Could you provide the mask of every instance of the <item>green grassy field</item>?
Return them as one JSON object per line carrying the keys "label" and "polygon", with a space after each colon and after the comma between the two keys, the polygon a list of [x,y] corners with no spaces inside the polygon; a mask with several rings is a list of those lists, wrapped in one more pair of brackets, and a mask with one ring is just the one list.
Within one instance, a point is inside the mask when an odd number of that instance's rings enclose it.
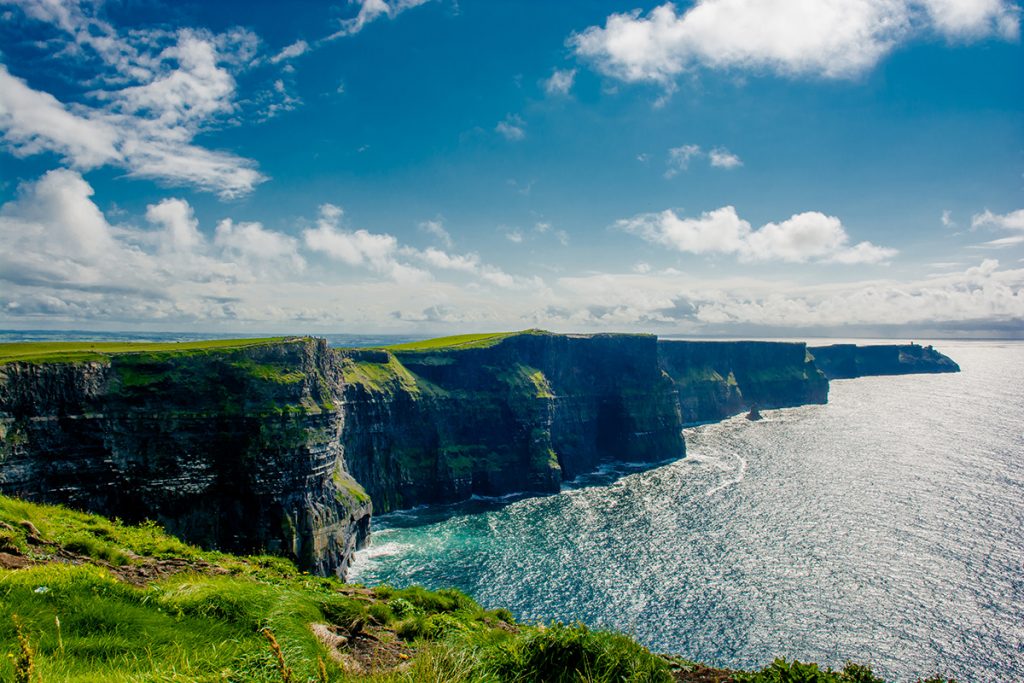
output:
{"label": "green grassy field", "polygon": [[495,345],[507,338],[522,335],[543,335],[551,334],[543,330],[531,329],[522,331],[491,333],[467,334],[443,337],[415,342],[411,342],[384,347],[393,351],[429,351],[450,349],[455,350],[490,347]]}
{"label": "green grassy field", "polygon": [[236,339],[223,339],[186,342],[17,342],[0,344],[0,364],[19,361],[40,363],[51,362],[65,362],[101,360],[112,355],[148,353],[201,353],[222,350],[228,350],[281,342],[299,338],[289,337],[274,337],[270,338]]}
{"label": "green grassy field", "polygon": [[[866,667],[848,664],[840,672],[778,659],[760,671],[746,672],[708,668],[680,658],[655,655],[627,636],[577,625],[518,623],[506,609],[485,609],[459,591],[381,586],[368,588],[300,572],[289,560],[272,556],[238,556],[202,550],[167,535],[155,524],[133,526],[56,506],[37,505],[0,495],[0,680],[21,683],[67,681],[95,683],[226,681],[272,683],[342,682],[383,683],[431,681],[449,683],[491,682],[620,683],[626,682],[739,683],[885,683]],[[925,683],[946,683],[945,679],[931,678]]]}

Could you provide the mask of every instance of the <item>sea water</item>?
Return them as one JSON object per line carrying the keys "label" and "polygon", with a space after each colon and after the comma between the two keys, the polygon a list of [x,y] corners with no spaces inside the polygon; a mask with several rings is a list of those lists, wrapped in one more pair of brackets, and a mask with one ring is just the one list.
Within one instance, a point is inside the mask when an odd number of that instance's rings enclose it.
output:
{"label": "sea water", "polygon": [[359,553],[350,578],[369,584],[455,586],[489,607],[508,607],[519,619],[576,621],[629,633],[652,648],[723,666],[756,667],[779,655],[839,667],[846,659],[873,664],[876,673],[901,681],[941,671],[965,681],[1024,681],[1024,344],[1017,342],[940,342],[935,345],[960,363],[963,373],[833,380],[828,404],[763,412],[765,420],[751,423],[742,417],[685,430],[688,457],[652,469],[607,471],[575,482],[556,495],[396,513],[375,518],[372,546]]}

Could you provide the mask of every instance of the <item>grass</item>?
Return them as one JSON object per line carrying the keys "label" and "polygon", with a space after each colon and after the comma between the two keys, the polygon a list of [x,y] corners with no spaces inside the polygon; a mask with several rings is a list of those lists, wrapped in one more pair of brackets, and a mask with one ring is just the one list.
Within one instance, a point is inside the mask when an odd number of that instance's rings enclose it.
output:
{"label": "grass", "polygon": [[269,338],[237,339],[218,339],[188,342],[20,342],[0,344],[0,365],[13,362],[47,363],[104,360],[112,355],[127,354],[191,354],[222,350],[230,350],[296,340],[294,337],[273,337]]}
{"label": "grass", "polygon": [[[718,680],[724,683],[884,683],[867,667],[849,664],[837,672],[810,664],[777,660],[759,671],[745,672],[706,669],[680,658],[655,655],[627,636],[582,625],[517,623],[507,610],[486,610],[460,591],[382,586],[370,589],[303,573],[285,558],[266,556],[242,557],[201,550],[170,537],[154,524],[133,526],[56,506],[43,506],[0,496],[0,551],[36,564],[19,569],[0,569],[0,680],[96,683],[191,681],[408,683],[423,681],[511,683],[544,682],[623,683]],[[117,565],[158,564],[162,560],[177,567],[137,586],[120,579]],[[932,678],[923,683],[946,683],[946,679]]]}
{"label": "grass", "polygon": [[500,374],[499,378],[508,385],[511,389],[520,391],[527,390],[534,398],[555,398],[547,378],[541,370],[520,363],[516,363]]}
{"label": "grass", "polygon": [[538,329],[530,329],[521,331],[493,333],[463,334],[394,345],[385,347],[392,351],[415,351],[458,350],[491,347],[510,337],[525,335],[546,335],[551,333]]}
{"label": "grass", "polygon": [[419,388],[416,377],[391,353],[387,353],[387,361],[379,362],[348,357],[343,357],[341,364],[341,370],[344,381],[348,384],[360,384],[372,393],[379,393],[388,394],[397,391],[403,391],[414,396],[419,395]]}

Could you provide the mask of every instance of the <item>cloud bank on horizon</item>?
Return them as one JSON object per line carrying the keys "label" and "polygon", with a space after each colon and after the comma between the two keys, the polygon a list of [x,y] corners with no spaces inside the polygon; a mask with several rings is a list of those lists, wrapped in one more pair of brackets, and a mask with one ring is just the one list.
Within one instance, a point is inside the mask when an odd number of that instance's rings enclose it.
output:
{"label": "cloud bank on horizon", "polygon": [[[963,115],[979,73],[1004,65],[1011,82],[1020,65],[1020,8],[1006,0],[707,0],[598,14],[584,2],[522,54],[496,49],[473,64],[450,61],[461,40],[499,41],[504,33],[482,4],[416,0],[364,0],[280,27],[256,10],[246,26],[235,26],[226,7],[191,16],[167,6],[141,17],[88,0],[0,0],[0,326],[406,333],[525,327],[737,334],[916,328],[1024,335],[1024,211],[1021,201],[1023,131],[1006,122],[1020,116],[1024,96],[996,93]],[[860,116],[872,122],[857,130],[897,141],[923,126],[964,125],[967,136],[892,144],[891,160],[884,147],[847,141]],[[914,75],[959,54],[972,57],[959,80],[923,82]],[[890,123],[912,86],[916,119]],[[901,52],[907,65],[876,82],[872,74]],[[409,46],[421,63],[398,56],[408,76],[386,57]],[[823,91],[859,108],[860,114],[837,112]],[[448,46],[411,39],[443,30]],[[982,168],[998,182],[964,182]],[[445,71],[473,67],[449,82]],[[487,76],[471,87],[459,79]]]}

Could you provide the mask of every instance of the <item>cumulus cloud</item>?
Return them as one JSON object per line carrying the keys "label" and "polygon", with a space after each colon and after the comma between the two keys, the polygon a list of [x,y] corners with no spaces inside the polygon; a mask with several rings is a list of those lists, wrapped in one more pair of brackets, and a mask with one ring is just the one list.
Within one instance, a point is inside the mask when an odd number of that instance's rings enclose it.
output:
{"label": "cumulus cloud", "polygon": [[306,263],[298,251],[298,243],[295,238],[266,228],[259,222],[235,222],[229,218],[219,222],[215,231],[214,244],[230,254],[245,260],[250,263],[254,262],[268,264],[283,263],[301,271]]}
{"label": "cumulus cloud", "polygon": [[[541,278],[517,276],[483,261],[477,253],[456,254],[433,247],[421,251],[402,244],[393,235],[344,228],[344,211],[335,204],[322,204],[316,221],[297,238],[258,223],[222,218],[213,230],[204,230],[191,204],[179,198],[166,198],[147,207],[139,223],[112,224],[94,202],[92,186],[75,170],[55,170],[21,186],[15,199],[0,206],[0,320],[71,321],[122,325],[169,326],[200,322],[206,325],[251,323],[294,330],[295,323],[336,326],[340,320],[363,329],[385,325],[395,310],[403,321],[431,308],[452,310],[452,320],[497,322],[504,298],[513,303],[529,292],[537,293],[545,286]],[[451,276],[448,282],[434,278],[432,273]]]}
{"label": "cumulus cloud", "polygon": [[1006,0],[815,0],[700,0],[682,12],[669,2],[645,14],[638,10],[608,16],[604,26],[591,26],[567,39],[578,57],[593,64],[600,72],[622,81],[658,83],[671,90],[677,76],[695,67],[768,71],[787,76],[814,76],[828,78],[850,78],[866,72],[899,45],[920,35],[935,34],[956,42],[993,36],[1009,40],[1019,37],[1019,8]]}
{"label": "cumulus cloud", "polygon": [[[122,329],[132,325],[169,329],[196,323],[208,328],[275,330],[336,330],[340,326],[371,331],[433,324],[516,328],[538,326],[560,329],[632,329],[750,334],[759,329],[808,329],[825,326],[949,323],[946,329],[1020,330],[1024,317],[1024,268],[1003,267],[994,259],[982,260],[971,267],[911,281],[870,280],[802,286],[773,278],[693,276],[626,258],[628,273],[578,273],[550,281],[505,271],[474,252],[458,253],[436,246],[415,250],[390,234],[345,228],[342,209],[325,203],[308,229],[297,237],[255,223],[223,218],[210,230],[186,201],[172,197],[151,204],[137,222],[113,223],[98,207],[91,186],[74,170],[56,170],[20,187],[15,198],[0,206],[0,321],[104,324]],[[746,258],[768,257],[789,260],[864,260],[868,246],[850,246],[837,219],[809,212],[754,230],[729,206],[690,220],[697,223],[673,232],[652,219],[650,237],[659,243]]]}
{"label": "cumulus cloud", "polygon": [[577,72],[576,69],[555,69],[550,77],[544,81],[544,89],[547,95],[552,96],[565,96],[569,94],[574,84],[575,77]]}
{"label": "cumulus cloud", "polygon": [[335,205],[325,204],[321,208],[316,227],[303,231],[303,240],[307,248],[313,251],[322,253],[333,259],[351,266],[362,266],[386,275],[399,282],[413,282],[429,278],[429,273],[395,260],[399,249],[398,240],[390,234],[372,233],[364,229],[349,231],[341,227],[342,210]]}
{"label": "cumulus cloud", "polygon": [[743,165],[742,160],[737,155],[732,153],[726,149],[721,147],[713,149],[709,153],[710,165],[717,168],[730,169],[736,168]]}
{"label": "cumulus cloud", "polygon": [[510,114],[495,126],[495,131],[503,136],[506,140],[513,141],[518,141],[522,140],[526,137],[525,128],[525,122],[520,116]]}
{"label": "cumulus cloud", "polygon": [[685,253],[735,255],[742,261],[780,260],[790,262],[822,261],[846,264],[884,262],[897,254],[896,250],[877,246],[867,241],[850,246],[849,237],[838,218],[817,212],[803,212],[779,223],[768,223],[755,230],[750,223],[739,217],[734,207],[726,206],[692,218],[681,217],[671,210],[640,215],[616,222],[618,228],[653,243],[664,245]]}
{"label": "cumulus cloud", "polygon": [[174,198],[161,200],[158,204],[148,206],[145,216],[149,222],[160,227],[162,231],[160,243],[163,250],[177,252],[190,252],[202,246],[204,240],[198,229],[198,222],[195,218],[193,209],[185,200]]}
{"label": "cumulus cloud", "polygon": [[482,263],[479,255],[475,253],[461,254],[451,254],[436,248],[431,247],[422,251],[408,249],[404,252],[419,259],[430,267],[436,269],[461,272],[475,276],[480,281],[505,289],[527,289],[543,287],[543,283],[539,278],[518,276],[510,274],[496,266]]}
{"label": "cumulus cloud", "polygon": [[55,57],[94,67],[98,88],[84,94],[83,100],[70,105],[33,87],[0,64],[0,130],[4,146],[15,155],[25,156],[47,151],[59,153],[70,166],[82,170],[110,164],[127,170],[129,174],[177,184],[186,184],[230,198],[246,194],[265,179],[250,159],[193,144],[193,140],[211,125],[228,119],[237,112],[235,72],[244,68],[254,56],[259,42],[255,34],[239,28],[218,34],[185,28],[176,31],[136,30],[123,34],[95,15],[98,9],[90,3],[56,2],[20,4],[29,19],[49,23],[64,46]]}
{"label": "cumulus cloud", "polygon": [[[0,207],[0,276],[14,284],[49,283],[57,287],[75,285],[89,287],[103,285],[109,260],[125,256],[124,249],[114,238],[111,227],[91,199],[94,190],[75,171],[55,170],[44,174],[37,182],[20,186],[18,198]],[[135,259],[125,258],[124,262],[127,267]]]}

